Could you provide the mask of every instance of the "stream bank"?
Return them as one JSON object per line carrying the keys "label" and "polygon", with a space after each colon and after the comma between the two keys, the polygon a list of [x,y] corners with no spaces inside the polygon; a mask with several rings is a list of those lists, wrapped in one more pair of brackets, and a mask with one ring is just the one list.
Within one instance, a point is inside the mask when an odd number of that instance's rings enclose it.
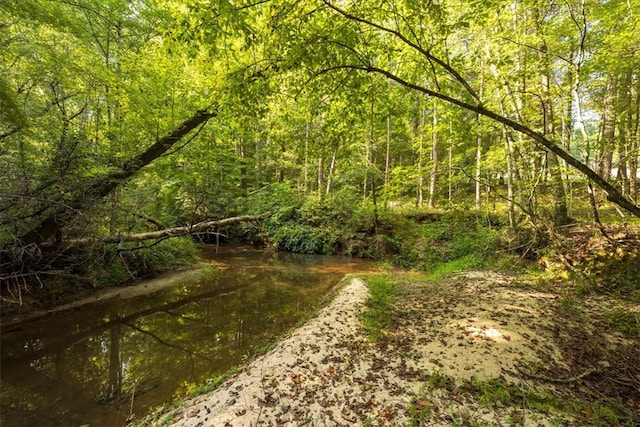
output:
{"label": "stream bank", "polygon": [[375,268],[371,262],[343,257],[320,256],[280,253],[235,247],[205,253],[207,268],[180,272],[131,287],[112,289],[98,299],[94,296],[84,303],[76,302],[73,307],[61,307],[37,318],[12,324],[2,324],[0,422],[3,427],[61,426],[121,426],[135,414],[144,414],[151,408],[185,393],[210,378],[215,378],[243,361],[308,315],[346,273],[368,271]]}
{"label": "stream bank", "polygon": [[183,402],[171,409],[161,408],[151,417],[134,423],[141,425],[188,427],[270,425],[287,426],[310,425],[342,426],[355,425],[504,426],[508,425],[545,426],[637,425],[640,406],[640,367],[637,362],[640,343],[606,327],[601,314],[612,307],[610,302],[596,299],[585,301],[585,306],[568,308],[557,293],[540,290],[505,275],[489,272],[466,272],[435,283],[414,275],[395,275],[397,294],[390,326],[380,333],[378,341],[371,341],[359,319],[366,307],[369,291],[362,279],[352,278],[331,303],[303,326],[293,332],[270,351],[254,360],[212,392]]}

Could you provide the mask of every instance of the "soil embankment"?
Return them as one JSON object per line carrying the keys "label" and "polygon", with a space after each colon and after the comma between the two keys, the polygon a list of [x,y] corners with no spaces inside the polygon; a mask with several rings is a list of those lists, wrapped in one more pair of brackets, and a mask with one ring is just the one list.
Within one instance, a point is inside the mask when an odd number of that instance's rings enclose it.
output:
{"label": "soil embankment", "polygon": [[77,298],[70,302],[60,304],[44,309],[34,309],[21,313],[4,316],[2,318],[2,323],[3,327],[7,327],[19,323],[58,313],[64,311],[76,309],[85,305],[115,298],[120,298],[125,299],[152,293],[175,285],[191,277],[194,277],[202,273],[209,264],[203,263],[198,263],[193,265],[177,270],[161,274],[154,278],[150,279],[144,280],[136,284],[119,287],[109,287],[85,292],[86,296]]}

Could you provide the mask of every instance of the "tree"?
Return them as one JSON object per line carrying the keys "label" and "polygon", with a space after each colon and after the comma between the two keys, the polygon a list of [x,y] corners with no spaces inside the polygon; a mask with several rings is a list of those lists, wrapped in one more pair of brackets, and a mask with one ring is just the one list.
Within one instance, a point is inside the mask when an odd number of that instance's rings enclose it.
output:
{"label": "tree", "polygon": [[[367,55],[358,41],[346,40],[337,46],[351,57],[344,63],[336,62],[319,70],[319,74],[337,70],[352,69],[381,75],[407,87],[487,117],[529,137],[532,141],[541,145],[550,155],[559,157],[593,181],[606,192],[609,200],[625,209],[634,215],[640,217],[640,208],[622,194],[619,190],[586,164],[569,153],[542,132],[537,131],[523,123],[502,115],[487,107],[469,81],[455,68],[451,65],[452,61],[435,54],[432,48],[424,47],[421,40],[415,40],[416,31],[409,24],[406,33],[399,28],[388,27],[358,13],[363,11],[357,8],[353,11],[346,10],[328,1],[324,1],[325,5],[340,17],[355,24],[367,27],[377,37],[381,37],[398,42],[403,51],[418,55],[433,68],[432,79],[446,78],[457,85],[459,92],[455,94],[446,93],[435,85],[436,89],[430,89],[412,81],[410,76],[404,76],[400,67],[380,67],[374,59]],[[408,18],[402,22],[409,22]]]}

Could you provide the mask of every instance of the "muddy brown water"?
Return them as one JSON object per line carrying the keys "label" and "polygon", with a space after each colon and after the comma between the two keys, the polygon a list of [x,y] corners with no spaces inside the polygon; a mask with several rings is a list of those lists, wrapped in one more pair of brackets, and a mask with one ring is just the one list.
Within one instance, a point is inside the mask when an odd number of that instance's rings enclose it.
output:
{"label": "muddy brown water", "polygon": [[258,348],[271,342],[316,307],[327,293],[347,273],[374,271],[373,263],[362,260],[340,257],[271,253],[243,248],[222,248],[217,254],[212,247],[202,250],[211,267],[161,290],[127,299],[113,298],[34,320],[2,328],[0,371],[0,425],[7,427],[44,426],[122,426],[132,414],[142,416],[151,408],[171,402],[174,398],[241,363]]}

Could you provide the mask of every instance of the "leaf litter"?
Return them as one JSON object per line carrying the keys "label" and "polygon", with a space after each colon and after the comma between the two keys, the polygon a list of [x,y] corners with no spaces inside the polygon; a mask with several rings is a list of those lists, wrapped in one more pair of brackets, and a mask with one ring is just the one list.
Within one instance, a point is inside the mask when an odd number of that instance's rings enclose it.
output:
{"label": "leaf litter", "polygon": [[[358,319],[365,309],[369,290],[360,278],[350,278],[329,305],[320,310],[317,316],[289,334],[272,350],[258,357],[212,392],[184,402],[170,414],[171,425],[179,427],[232,426],[341,426],[360,425],[497,426],[606,425],[598,415],[594,400],[616,398],[631,412],[640,408],[640,347],[639,342],[602,329],[603,300],[589,307],[578,321],[576,316],[568,317],[558,295],[516,285],[510,276],[485,271],[463,273],[435,285],[406,279],[394,306],[392,326],[381,333],[378,341],[372,342]],[[514,399],[514,395],[544,389],[550,401],[581,402],[569,413],[556,410],[559,404],[544,406],[530,404],[526,398]]]}

